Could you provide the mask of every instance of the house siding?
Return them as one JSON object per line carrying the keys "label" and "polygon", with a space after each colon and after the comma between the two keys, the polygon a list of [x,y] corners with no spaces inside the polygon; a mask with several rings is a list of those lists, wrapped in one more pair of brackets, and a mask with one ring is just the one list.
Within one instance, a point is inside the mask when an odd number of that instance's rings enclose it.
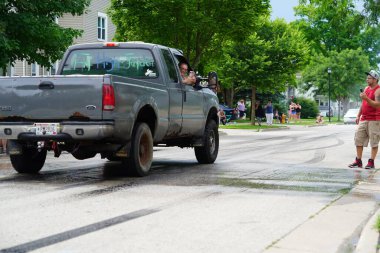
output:
{"label": "house siding", "polygon": [[[88,43],[99,42],[97,36],[97,32],[98,12],[102,13],[107,15],[107,41],[112,41],[114,37],[116,31],[116,27],[112,22],[110,17],[108,16],[107,11],[111,4],[111,0],[92,0],[85,14],[80,16],[74,16],[70,14],[65,14],[57,20],[59,25],[65,28],[71,28],[83,30],[82,35],[74,40],[73,44]],[[31,65],[27,63],[23,64],[23,61],[16,61],[14,64],[14,70],[13,74],[17,76],[22,76],[24,72],[26,76],[31,76]],[[39,66],[39,75],[47,75],[47,70]]]}
{"label": "house siding", "polygon": [[112,23],[111,19],[107,13],[107,11],[110,6],[110,1],[104,0],[94,0],[96,1],[91,1],[90,8],[89,6],[89,11],[84,16],[85,21],[84,24],[84,28],[85,32],[83,35],[83,39],[87,42],[98,42],[97,33],[98,11],[107,15],[107,39],[108,41],[112,41],[115,34],[116,28],[114,24]]}
{"label": "house siding", "polygon": [[[17,61],[15,65],[14,63],[14,73],[12,73],[16,76],[22,76],[24,74],[24,70],[23,61]],[[25,74],[26,76],[26,73]]]}
{"label": "house siding", "polygon": [[[84,15],[80,16],[74,16],[70,14],[65,14],[62,16],[63,17],[58,19],[58,23],[61,27],[68,28],[72,28],[82,30],[84,30]],[[74,40],[74,44],[82,43],[86,42],[85,41],[83,37],[83,33],[86,31],[83,31],[82,36],[77,38]]]}

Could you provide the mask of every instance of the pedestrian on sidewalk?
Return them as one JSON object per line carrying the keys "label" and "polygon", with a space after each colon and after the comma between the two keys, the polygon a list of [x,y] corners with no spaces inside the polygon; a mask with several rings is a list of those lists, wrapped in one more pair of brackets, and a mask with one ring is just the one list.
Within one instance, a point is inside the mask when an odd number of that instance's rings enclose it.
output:
{"label": "pedestrian on sidewalk", "polygon": [[296,119],[296,104],[294,102],[290,102],[289,107],[289,124],[292,121],[294,121],[295,123]]}
{"label": "pedestrian on sidewalk", "polygon": [[255,116],[260,127],[261,125],[261,123],[264,117],[265,117],[264,110],[261,105],[261,102],[258,100],[257,99],[255,106]]}
{"label": "pedestrian on sidewalk", "polygon": [[301,118],[301,114],[302,106],[298,103],[296,103],[296,121],[299,122],[300,122]]}
{"label": "pedestrian on sidewalk", "polygon": [[266,121],[267,125],[272,125],[273,121],[273,108],[271,100],[270,99],[265,107],[265,109]]}
{"label": "pedestrian on sidewalk", "polygon": [[240,99],[237,104],[237,107],[236,107],[239,112],[239,119],[245,119],[246,106],[245,105],[244,99]]}
{"label": "pedestrian on sidewalk", "polygon": [[371,155],[367,165],[366,164],[365,169],[371,169],[375,168],[374,161],[376,157],[378,150],[378,145],[380,138],[380,87],[378,83],[379,75],[376,71],[372,70],[370,72],[366,72],[367,76],[366,81],[368,85],[360,95],[361,100],[362,98],[362,104],[359,110],[356,120],[356,124],[358,124],[355,135],[356,155],[355,161],[348,166],[351,168],[362,168],[362,161],[363,147],[367,147],[369,141],[371,148]]}

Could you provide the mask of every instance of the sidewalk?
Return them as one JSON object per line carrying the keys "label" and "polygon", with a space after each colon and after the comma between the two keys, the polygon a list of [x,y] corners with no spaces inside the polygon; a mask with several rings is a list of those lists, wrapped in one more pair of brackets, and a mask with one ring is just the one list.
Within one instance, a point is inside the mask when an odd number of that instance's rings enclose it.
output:
{"label": "sidewalk", "polygon": [[376,202],[376,212],[374,212],[366,224],[361,232],[359,242],[358,240],[357,246],[354,252],[357,253],[374,253],[379,251],[379,245],[380,235],[375,226],[377,219],[380,214],[379,204],[380,188],[380,173],[378,170],[374,175],[373,180],[367,181],[360,184],[354,189],[353,193],[367,195],[372,196]]}
{"label": "sidewalk", "polygon": [[[348,193],[330,205],[282,238],[271,247],[264,252],[267,253],[326,253],[345,252],[368,253],[376,253],[379,234],[373,227],[375,221],[379,212],[378,200],[380,193],[380,173],[376,171],[367,179],[358,185]],[[369,173],[363,170],[358,173]]]}

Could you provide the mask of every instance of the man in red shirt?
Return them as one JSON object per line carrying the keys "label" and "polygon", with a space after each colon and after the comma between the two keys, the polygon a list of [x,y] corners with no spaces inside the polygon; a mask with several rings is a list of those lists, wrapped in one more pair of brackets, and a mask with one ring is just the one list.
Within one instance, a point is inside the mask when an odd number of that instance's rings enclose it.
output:
{"label": "man in red shirt", "polygon": [[355,168],[362,168],[362,161],[363,147],[367,147],[369,141],[371,148],[371,157],[368,161],[368,163],[365,167],[365,169],[371,169],[375,168],[374,161],[376,157],[378,150],[378,145],[380,138],[380,87],[378,83],[379,75],[376,71],[372,70],[370,72],[366,72],[367,76],[366,81],[368,85],[363,92],[360,93],[360,97],[362,100],[362,104],[356,119],[358,126],[356,130],[355,137],[356,153],[357,153],[355,161],[348,167]]}

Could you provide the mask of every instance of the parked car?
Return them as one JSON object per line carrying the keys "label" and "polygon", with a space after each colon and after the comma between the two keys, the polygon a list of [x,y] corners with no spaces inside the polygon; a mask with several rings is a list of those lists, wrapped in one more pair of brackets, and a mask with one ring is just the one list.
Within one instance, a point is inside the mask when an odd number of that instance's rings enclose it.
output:
{"label": "parked car", "polygon": [[356,109],[349,109],[346,113],[343,118],[344,124],[356,124],[356,118],[358,114],[359,110],[359,108],[354,108]]}
{"label": "parked car", "polygon": [[236,118],[234,114],[234,110],[236,109],[231,108],[224,104],[219,104],[219,108],[223,110],[226,116],[226,119],[228,123],[231,120],[237,119]]}

